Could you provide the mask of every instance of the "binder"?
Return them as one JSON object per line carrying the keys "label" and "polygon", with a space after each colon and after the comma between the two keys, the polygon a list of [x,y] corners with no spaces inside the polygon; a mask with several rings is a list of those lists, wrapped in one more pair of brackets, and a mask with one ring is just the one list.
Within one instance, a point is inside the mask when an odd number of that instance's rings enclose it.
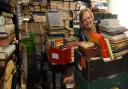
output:
{"label": "binder", "polygon": [[0,59],[6,59],[14,52],[16,48],[15,49],[15,45],[11,45],[7,46],[4,50],[0,50]]}

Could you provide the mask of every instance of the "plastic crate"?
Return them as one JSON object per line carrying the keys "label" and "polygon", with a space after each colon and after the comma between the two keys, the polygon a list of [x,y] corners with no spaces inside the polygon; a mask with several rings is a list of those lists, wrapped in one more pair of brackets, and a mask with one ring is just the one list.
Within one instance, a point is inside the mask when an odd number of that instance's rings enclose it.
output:
{"label": "plastic crate", "polygon": [[58,64],[62,64],[63,65],[69,63],[70,63],[71,59],[71,51],[70,47],[67,47],[63,49],[55,48],[51,48],[50,46],[49,51],[48,60],[52,63]]}

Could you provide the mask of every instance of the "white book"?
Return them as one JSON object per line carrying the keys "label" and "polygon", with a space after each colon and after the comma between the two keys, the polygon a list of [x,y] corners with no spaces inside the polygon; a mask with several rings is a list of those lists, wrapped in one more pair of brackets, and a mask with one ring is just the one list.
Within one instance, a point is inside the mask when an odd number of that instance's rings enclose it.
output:
{"label": "white book", "polygon": [[4,50],[5,47],[0,47],[0,51]]}
{"label": "white book", "polygon": [[16,48],[15,45],[10,45],[8,46],[2,50],[0,50],[0,59],[6,59],[14,52]]}
{"label": "white book", "polygon": [[0,39],[7,38],[15,32],[13,31],[11,31],[7,33],[0,33]]}
{"label": "white book", "polygon": [[4,25],[5,23],[5,21],[4,16],[0,16],[0,25]]}
{"label": "white book", "polygon": [[9,24],[11,25],[1,25],[0,28],[0,33],[9,33],[13,32],[15,27],[14,24]]}
{"label": "white book", "polygon": [[0,25],[11,24],[13,24],[12,18],[1,16],[0,17]]}
{"label": "white book", "polygon": [[126,39],[128,37],[124,35],[126,34],[123,34],[112,36],[102,33],[101,33],[104,37],[110,40],[118,41],[119,40]]}

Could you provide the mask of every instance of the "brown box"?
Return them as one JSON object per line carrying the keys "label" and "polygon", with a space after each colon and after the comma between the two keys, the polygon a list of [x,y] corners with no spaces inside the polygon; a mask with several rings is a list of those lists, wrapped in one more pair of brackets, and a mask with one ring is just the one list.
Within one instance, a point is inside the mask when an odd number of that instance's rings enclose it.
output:
{"label": "brown box", "polygon": [[70,3],[69,2],[65,2],[63,3],[64,9],[65,10],[69,10]]}

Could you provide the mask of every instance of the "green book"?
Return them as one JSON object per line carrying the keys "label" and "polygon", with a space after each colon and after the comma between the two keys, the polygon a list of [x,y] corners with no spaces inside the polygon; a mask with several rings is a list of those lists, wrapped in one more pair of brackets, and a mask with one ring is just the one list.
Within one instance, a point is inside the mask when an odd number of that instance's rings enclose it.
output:
{"label": "green book", "polygon": [[109,40],[105,38],[105,39],[109,52],[110,57],[113,61],[114,57],[111,46]]}

